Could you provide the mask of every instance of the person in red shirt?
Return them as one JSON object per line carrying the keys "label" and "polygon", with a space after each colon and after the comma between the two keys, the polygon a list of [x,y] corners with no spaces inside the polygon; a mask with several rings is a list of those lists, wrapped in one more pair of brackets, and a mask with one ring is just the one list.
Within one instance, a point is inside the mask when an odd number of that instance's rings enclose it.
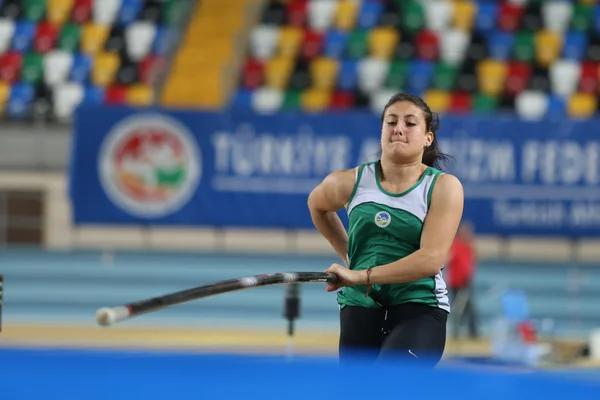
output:
{"label": "person in red shirt", "polygon": [[474,303],[474,298],[475,292],[473,286],[473,281],[476,268],[476,256],[473,242],[474,228],[471,222],[467,221],[463,221],[458,229],[457,234],[451,248],[447,265],[449,273],[447,283],[451,299],[452,313],[452,324],[451,329],[453,338],[458,338],[462,323],[467,319],[470,338],[475,339],[479,337],[477,315]]}

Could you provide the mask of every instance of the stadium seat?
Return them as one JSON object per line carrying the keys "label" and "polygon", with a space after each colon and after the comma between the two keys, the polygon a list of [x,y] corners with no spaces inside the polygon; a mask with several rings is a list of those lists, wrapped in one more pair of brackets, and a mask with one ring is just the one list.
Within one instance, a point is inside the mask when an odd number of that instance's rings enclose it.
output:
{"label": "stadium seat", "polygon": [[103,49],[105,43],[109,33],[109,29],[107,26],[95,24],[94,22],[87,22],[82,26],[81,33],[81,50],[87,54],[94,55]]}
{"label": "stadium seat", "polygon": [[487,47],[489,51],[489,57],[499,60],[507,60],[511,58],[512,51],[515,45],[515,37],[512,33],[504,31],[497,29],[499,30],[494,30],[489,33]]}
{"label": "stadium seat", "polygon": [[23,2],[24,10],[23,8],[24,19],[35,22],[41,20],[44,16],[46,12],[46,0],[27,0]]}
{"label": "stadium seat", "polygon": [[307,59],[311,59],[317,56],[322,53],[323,45],[323,36],[321,32],[315,31],[306,31],[304,37],[301,47],[300,52],[300,57]]}
{"label": "stadium seat", "polygon": [[344,90],[353,90],[357,87],[358,75],[358,64],[355,60],[342,59],[339,72],[338,79],[338,88]]}
{"label": "stadium seat", "polygon": [[152,105],[154,98],[154,92],[152,87],[148,85],[141,83],[134,83],[136,84],[127,85],[126,92],[126,101],[128,105],[134,106],[138,106],[143,107]]}
{"label": "stadium seat", "polygon": [[497,96],[490,96],[480,92],[477,92],[473,99],[472,108],[476,113],[483,114],[489,114],[495,112],[498,106],[499,101]]}
{"label": "stadium seat", "polygon": [[477,71],[477,78],[479,87],[482,93],[493,96],[497,96],[503,91],[507,75],[507,65],[502,61],[487,59],[478,64]]}
{"label": "stadium seat", "polygon": [[597,98],[593,94],[587,93],[574,93],[572,96],[568,97],[567,109],[569,117],[578,118],[588,118],[592,116],[596,112],[597,108]]}
{"label": "stadium seat", "polygon": [[398,91],[404,88],[407,77],[408,71],[408,65],[406,61],[399,59],[395,59],[390,63],[390,67],[384,85],[386,88],[391,89]]}
{"label": "stadium seat", "polygon": [[472,107],[472,99],[471,95],[467,92],[458,91],[452,93],[450,98],[449,111],[455,113],[462,114],[470,112]]}
{"label": "stadium seat", "polygon": [[0,18],[0,54],[3,54],[11,48],[12,39],[14,34],[15,28],[15,24],[12,20],[4,18]]}
{"label": "stadium seat", "polygon": [[124,85],[112,85],[106,88],[105,99],[106,104],[113,105],[122,105],[126,103],[127,89]]}
{"label": "stadium seat", "polygon": [[349,33],[346,53],[350,58],[355,59],[360,59],[366,57],[369,53],[368,30],[358,28]]}
{"label": "stadium seat", "polygon": [[277,51],[279,55],[286,57],[296,57],[303,41],[305,32],[304,32],[303,28],[290,26],[285,26],[280,29]]}
{"label": "stadium seat", "polygon": [[299,90],[290,89],[285,92],[283,104],[281,109],[290,110],[300,110],[301,106],[301,91]]}
{"label": "stadium seat", "polygon": [[588,43],[588,38],[587,33],[571,31],[566,33],[564,37],[561,56],[562,58],[567,59],[580,61],[584,59],[585,55],[585,51],[587,47]]}
{"label": "stadium seat", "polygon": [[301,98],[301,106],[304,111],[311,112],[322,112],[328,109],[330,104],[331,96],[331,91],[327,89],[310,88],[303,92]]}
{"label": "stadium seat", "polygon": [[48,21],[59,26],[63,25],[70,18],[70,14],[74,4],[74,0],[48,0],[47,11],[47,17]]}
{"label": "stadium seat", "polygon": [[420,31],[425,27],[426,19],[424,4],[417,0],[407,0],[398,3],[402,6],[401,19],[401,26],[404,31],[409,34],[414,34]]}
{"label": "stadium seat", "polygon": [[120,9],[116,18],[116,24],[120,26],[124,26],[129,24],[135,21],[141,10],[143,6],[143,0],[122,0]]}
{"label": "stadium seat", "polygon": [[384,2],[377,0],[366,0],[362,2],[357,18],[356,26],[360,28],[365,28],[369,29],[376,28],[381,16],[383,10]]}
{"label": "stadium seat", "polygon": [[18,119],[26,118],[30,114],[32,102],[35,94],[33,86],[26,83],[19,82],[12,85],[5,111],[5,114],[11,118]]}
{"label": "stadium seat", "polygon": [[250,49],[250,56],[265,60],[275,56],[279,45],[279,28],[274,26],[258,25],[252,29],[249,39]]}
{"label": "stadium seat", "polygon": [[80,54],[74,54],[71,69],[69,73],[68,80],[77,83],[86,84],[89,82],[92,68],[92,61],[90,57],[84,54],[78,53]]}
{"label": "stadium seat", "polygon": [[577,61],[569,60],[558,60],[549,67],[549,78],[551,86],[551,91],[556,94],[566,97],[576,92],[580,78],[580,65]]}
{"label": "stadium seat", "polygon": [[589,93],[593,94],[598,90],[599,86],[599,63],[592,61],[588,61],[581,64],[580,78],[578,86],[578,91],[584,93]]}
{"label": "stadium seat", "polygon": [[335,11],[333,25],[336,28],[344,31],[348,31],[355,27],[357,17],[358,9],[358,2],[351,0],[339,0],[337,3],[337,7]]}
{"label": "stadium seat", "polygon": [[72,7],[71,18],[73,22],[80,24],[84,24],[91,20],[93,11],[93,0],[74,0],[74,3]]}
{"label": "stadium seat", "polygon": [[367,38],[369,53],[371,57],[378,58],[385,60],[389,60],[392,56],[399,38],[397,30],[387,27],[377,27],[370,30]]}
{"label": "stadium seat", "polygon": [[560,54],[563,40],[562,35],[556,32],[548,31],[541,31],[536,33],[535,38],[535,55],[537,63],[543,67],[547,67],[555,61],[557,60]]}
{"label": "stadium seat", "polygon": [[348,110],[354,108],[354,98],[353,93],[346,91],[341,90],[337,90],[333,92],[331,99],[330,106],[331,110],[336,111]]}
{"label": "stadium seat", "polygon": [[111,84],[114,80],[121,62],[119,55],[112,53],[106,53],[102,52],[95,55],[91,76],[91,80],[93,84],[104,88]]}
{"label": "stadium seat", "polygon": [[535,41],[534,34],[531,32],[522,30],[516,33],[515,42],[513,52],[513,56],[515,60],[526,62],[530,62],[534,60],[535,56]]}
{"label": "stadium seat", "polygon": [[58,39],[57,47],[62,50],[73,52],[77,52],[80,46],[80,41],[81,29],[80,25],[73,23],[65,23],[62,27]]}
{"label": "stadium seat", "polygon": [[416,53],[417,57],[423,60],[428,61],[434,61],[438,58],[440,51],[439,47],[440,47],[438,35],[434,31],[428,30],[423,30],[416,35]]}
{"label": "stadium seat", "polygon": [[438,62],[435,66],[435,70],[434,74],[432,87],[440,90],[451,91],[455,86],[456,80],[458,73],[458,66],[453,64],[449,64],[444,62]]}
{"label": "stadium seat", "polygon": [[389,70],[389,62],[384,60],[370,57],[359,60],[357,64],[358,78],[358,88],[365,92],[369,92],[382,88]]}
{"label": "stadium seat", "polygon": [[82,85],[78,83],[70,82],[56,85],[52,93],[54,109],[54,114],[60,119],[68,119],[72,114],[74,110],[82,101],[84,97],[84,89]]}
{"label": "stadium seat", "polygon": [[311,80],[315,88],[332,90],[336,85],[339,68],[339,65],[337,60],[333,58],[319,57],[312,61],[309,68],[310,68]]}
{"label": "stadium seat", "polygon": [[434,69],[434,64],[433,62],[418,60],[415,59],[408,63],[408,76],[404,88],[407,92],[421,93],[425,92],[429,88],[432,81]]}
{"label": "stadium seat", "polygon": [[425,12],[425,25],[428,30],[440,32],[450,28],[452,24],[454,4],[451,0],[441,0],[426,3]]}
{"label": "stadium seat", "polygon": [[241,86],[246,89],[256,89],[263,85],[264,75],[264,68],[263,64],[260,60],[256,59],[248,58],[245,62],[242,73],[242,82]]}
{"label": "stadium seat", "polygon": [[138,61],[145,57],[150,51],[153,42],[156,29],[156,25],[152,23],[139,21],[128,25],[125,31],[125,38],[127,54],[133,61]]}
{"label": "stadium seat", "polygon": [[5,82],[1,81],[0,82],[0,114],[3,114],[6,106],[6,104],[10,96],[11,90],[11,88],[9,84]]}
{"label": "stadium seat", "polygon": [[58,84],[66,82],[72,68],[73,58],[73,54],[71,53],[60,50],[53,50],[46,55],[44,59],[44,81],[48,86],[52,86]]}
{"label": "stadium seat", "polygon": [[13,36],[12,41],[12,49],[21,52],[26,52],[30,50],[32,46],[35,33],[36,27],[35,23],[30,21],[23,20],[16,22]]}
{"label": "stadium seat", "polygon": [[497,28],[496,23],[498,19],[499,6],[497,2],[478,2],[477,6],[477,10],[475,18],[475,30],[483,33]]}
{"label": "stadium seat", "polygon": [[568,98],[555,94],[551,93],[548,96],[548,100],[546,112],[546,115],[551,118],[558,119],[562,119],[568,117],[567,102]]}
{"label": "stadium seat", "polygon": [[526,90],[518,94],[515,99],[515,108],[518,116],[526,120],[537,120],[542,118],[546,115],[548,103],[547,95],[543,92]]}
{"label": "stadium seat", "polygon": [[449,92],[435,89],[425,91],[423,98],[429,106],[433,112],[442,113],[446,112],[449,109],[451,101],[451,97]]}
{"label": "stadium seat", "polygon": [[282,108],[284,97],[283,93],[279,90],[266,87],[262,87],[252,92],[251,103],[252,109],[261,114],[267,114],[272,113],[278,111]]}
{"label": "stadium seat", "polygon": [[541,11],[544,28],[550,31],[563,32],[567,30],[572,16],[573,6],[569,1],[548,1],[542,3]]}
{"label": "stadium seat", "polygon": [[22,67],[20,74],[20,79],[22,82],[29,83],[35,86],[43,77],[44,63],[44,59],[42,55],[34,52],[31,52],[24,55]]}
{"label": "stadium seat", "polygon": [[381,90],[374,91],[371,95],[369,101],[369,107],[371,111],[379,115],[380,115],[385,106],[389,100],[397,91],[390,89],[379,89]]}
{"label": "stadium seat", "polygon": [[523,16],[525,9],[524,5],[519,3],[511,2],[503,1],[505,2],[500,2],[498,20],[498,28],[506,32],[513,32],[518,29],[520,25],[522,16]]}
{"label": "stadium seat", "polygon": [[38,24],[34,38],[34,43],[33,47],[36,52],[41,53],[45,53],[53,49],[56,45],[59,33],[59,26],[48,22],[43,22]]}
{"label": "stadium seat", "polygon": [[22,65],[23,60],[22,53],[15,51],[8,51],[1,55],[0,56],[0,80],[9,83],[13,83],[19,80],[20,76],[20,72]]}
{"label": "stadium seat", "polygon": [[287,85],[290,75],[294,66],[294,61],[292,58],[284,57],[276,57],[268,60],[265,64],[264,74],[265,80],[265,85],[273,89],[284,90]]}
{"label": "stadium seat", "polygon": [[105,99],[105,89],[92,85],[86,85],[84,91],[84,96],[82,100],[82,104],[100,104],[104,103]]}
{"label": "stadium seat", "polygon": [[121,5],[121,0],[105,0],[97,1],[97,0],[93,3],[92,14],[93,21],[97,24],[111,26],[116,19],[120,9]]}
{"label": "stadium seat", "polygon": [[348,33],[334,29],[333,29],[326,32],[324,40],[324,44],[323,55],[329,57],[333,57],[338,58],[342,57],[345,53],[346,48],[348,39]]}
{"label": "stadium seat", "polygon": [[505,86],[505,92],[510,96],[515,96],[519,93],[526,89],[527,89],[529,80],[531,75],[531,65],[527,63],[515,61],[508,62],[508,69]]}
{"label": "stadium seat", "polygon": [[308,5],[307,10],[308,25],[312,30],[323,31],[328,30],[333,24],[335,14],[336,10],[337,2],[329,0],[311,0]]}
{"label": "stadium seat", "polygon": [[474,19],[477,12],[477,6],[474,1],[466,0],[459,0],[454,2],[454,6],[452,16],[452,23],[451,27],[458,30],[471,32],[473,29],[474,23]]}
{"label": "stadium seat", "polygon": [[592,25],[593,17],[593,6],[588,4],[577,3],[573,5],[573,9],[570,22],[568,29],[577,32],[586,32],[590,30]]}
{"label": "stadium seat", "polygon": [[308,16],[307,14],[308,2],[307,0],[293,0],[288,3],[286,9],[286,16],[287,24],[294,26],[302,27],[306,25]]}
{"label": "stadium seat", "polygon": [[455,64],[460,63],[463,61],[470,39],[470,34],[466,32],[454,29],[450,29],[440,33],[440,59],[448,63]]}

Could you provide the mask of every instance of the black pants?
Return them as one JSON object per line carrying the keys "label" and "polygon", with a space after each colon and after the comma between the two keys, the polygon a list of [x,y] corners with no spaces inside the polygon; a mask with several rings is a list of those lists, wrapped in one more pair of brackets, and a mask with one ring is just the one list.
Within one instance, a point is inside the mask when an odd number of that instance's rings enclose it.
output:
{"label": "black pants", "polygon": [[454,288],[450,290],[450,296],[453,313],[451,328],[452,339],[456,339],[461,336],[460,333],[462,325],[466,320],[468,329],[469,337],[476,340],[479,336],[478,327],[478,318],[474,302],[474,290],[472,290],[472,285],[466,285],[468,286]]}
{"label": "black pants", "polygon": [[446,340],[446,326],[448,314],[445,310],[416,303],[409,303],[404,305],[394,306],[386,309],[345,306],[340,312],[340,325],[339,356],[341,362],[356,360],[364,361],[389,360],[396,360],[412,365],[417,365],[429,368],[437,365],[444,352]]}

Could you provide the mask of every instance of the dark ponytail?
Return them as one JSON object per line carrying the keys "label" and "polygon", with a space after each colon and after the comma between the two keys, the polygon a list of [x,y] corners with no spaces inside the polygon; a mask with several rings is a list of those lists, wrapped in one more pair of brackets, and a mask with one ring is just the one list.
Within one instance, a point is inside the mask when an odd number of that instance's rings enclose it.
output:
{"label": "dark ponytail", "polygon": [[425,119],[427,132],[432,132],[434,136],[433,140],[430,146],[426,147],[421,161],[426,165],[437,169],[442,170],[442,164],[446,164],[449,158],[449,156],[443,153],[439,146],[436,133],[439,129],[440,123],[438,114],[433,112],[421,97],[405,93],[398,93],[393,95],[385,106],[381,116],[381,119],[383,123],[385,112],[388,107],[398,102],[405,101],[411,102],[422,110]]}

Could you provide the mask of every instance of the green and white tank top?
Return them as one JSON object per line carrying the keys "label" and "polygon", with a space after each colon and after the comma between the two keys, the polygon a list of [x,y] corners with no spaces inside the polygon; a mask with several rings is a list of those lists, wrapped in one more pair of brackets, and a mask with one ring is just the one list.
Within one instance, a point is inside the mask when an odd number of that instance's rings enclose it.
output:
{"label": "green and white tank top", "polygon": [[[357,170],[355,187],[346,208],[349,219],[349,228],[348,261],[351,269],[359,270],[390,263],[407,256],[419,249],[423,224],[429,208],[432,191],[436,181],[442,172],[429,166],[414,186],[400,194],[389,193],[381,186],[379,174],[378,161],[360,165]],[[450,311],[446,285],[441,273],[415,282],[401,284],[373,285],[372,293],[373,300],[365,299],[363,287],[344,288],[343,292],[338,294],[339,305],[367,305],[364,301],[384,305],[394,305],[410,302],[417,302],[441,308]]]}

